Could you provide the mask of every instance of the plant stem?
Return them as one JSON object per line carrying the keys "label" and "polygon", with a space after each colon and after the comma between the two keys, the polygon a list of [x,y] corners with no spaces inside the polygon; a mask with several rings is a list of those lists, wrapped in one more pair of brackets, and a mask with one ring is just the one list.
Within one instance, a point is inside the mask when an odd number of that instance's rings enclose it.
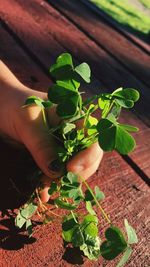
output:
{"label": "plant stem", "polygon": [[86,186],[88,190],[89,190],[95,201],[100,210],[101,211],[104,218],[105,220],[106,218],[106,220],[110,225],[111,223],[111,222],[108,216],[104,210],[99,203],[94,194],[92,190],[86,181],[80,176],[80,178]]}
{"label": "plant stem", "polygon": [[[75,215],[73,211],[71,211],[72,216],[75,222],[78,223],[78,221],[76,219]],[[66,197],[65,200],[68,204],[69,203]]]}

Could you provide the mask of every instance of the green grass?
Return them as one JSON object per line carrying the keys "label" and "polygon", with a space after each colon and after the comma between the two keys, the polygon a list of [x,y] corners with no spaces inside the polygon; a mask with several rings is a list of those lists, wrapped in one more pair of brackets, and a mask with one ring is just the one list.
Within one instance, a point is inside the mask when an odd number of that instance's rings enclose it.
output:
{"label": "green grass", "polygon": [[150,9],[150,0],[139,0],[146,8]]}
{"label": "green grass", "polygon": [[[116,20],[123,25],[130,28],[134,31],[138,32],[138,33],[146,35],[150,32],[150,17],[147,15],[142,11],[141,11],[132,4],[130,0],[89,0],[92,2],[97,6]],[[144,6],[149,7],[150,7],[150,1],[148,0],[140,0]]]}

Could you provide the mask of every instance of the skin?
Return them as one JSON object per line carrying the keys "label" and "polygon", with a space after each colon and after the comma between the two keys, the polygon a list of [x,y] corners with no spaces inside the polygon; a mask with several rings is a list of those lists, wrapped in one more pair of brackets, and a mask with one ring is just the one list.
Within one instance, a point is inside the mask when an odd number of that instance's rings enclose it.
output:
{"label": "skin", "polygon": [[[48,192],[50,181],[60,176],[60,171],[56,172],[52,171],[48,167],[51,162],[56,159],[56,146],[54,138],[48,134],[48,127],[46,127],[43,121],[43,117],[42,112],[40,107],[33,105],[26,107],[22,108],[23,103],[24,104],[27,97],[34,95],[44,99],[46,99],[47,95],[46,93],[40,92],[32,89],[22,84],[14,75],[2,61],[0,61],[0,105],[1,109],[0,116],[0,130],[1,134],[4,134],[16,141],[23,144],[29,150],[35,161],[40,168],[44,174],[42,178],[43,186],[44,189],[41,192],[41,200],[46,203],[49,199]],[[75,173],[81,176],[85,179],[89,178],[97,169],[103,156],[103,152],[99,146],[97,142],[85,150],[80,152],[67,163],[67,170]],[[52,127],[57,125],[60,121],[55,111],[55,105],[52,109],[47,109],[47,118],[49,123]],[[79,128],[83,122],[80,122]]]}

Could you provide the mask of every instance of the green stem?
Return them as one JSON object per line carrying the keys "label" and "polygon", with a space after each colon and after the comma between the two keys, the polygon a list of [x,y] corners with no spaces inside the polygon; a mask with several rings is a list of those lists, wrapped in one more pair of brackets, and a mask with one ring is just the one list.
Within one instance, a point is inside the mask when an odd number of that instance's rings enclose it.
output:
{"label": "green stem", "polygon": [[43,119],[45,126],[49,128],[48,125],[46,117],[45,110],[46,109],[42,108]]}
{"label": "green stem", "polygon": [[111,222],[108,216],[104,210],[99,203],[94,194],[92,190],[86,181],[80,176],[81,179],[86,186],[88,190],[89,190],[95,201],[100,210],[101,211],[104,218],[105,220],[106,218],[106,220],[110,225],[111,223]]}
{"label": "green stem", "polygon": [[[78,223],[78,221],[76,219],[75,215],[73,211],[71,211],[72,216],[75,222]],[[66,197],[65,200],[68,204],[69,203]]]}

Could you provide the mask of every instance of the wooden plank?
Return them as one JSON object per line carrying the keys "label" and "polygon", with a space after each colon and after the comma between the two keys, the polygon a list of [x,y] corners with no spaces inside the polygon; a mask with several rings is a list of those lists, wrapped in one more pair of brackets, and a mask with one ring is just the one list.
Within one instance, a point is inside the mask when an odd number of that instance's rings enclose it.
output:
{"label": "wooden plank", "polygon": [[133,33],[131,33],[127,30],[122,27],[121,26],[118,22],[111,18],[108,14],[104,12],[91,2],[88,0],[80,0],[80,2],[82,2],[89,8],[94,11],[94,13],[103,18],[106,23],[112,27],[113,25],[113,28],[124,36],[137,46],[142,50],[148,54],[150,53],[150,47],[148,43],[148,37],[149,36],[145,37],[146,41],[139,38]]}
{"label": "wooden plank", "polygon": [[[15,0],[14,4],[17,9],[20,16],[17,17],[18,23],[13,18],[14,15],[11,9],[10,5],[3,7],[4,11],[4,18],[6,17],[14,31],[16,31],[19,36],[30,48],[34,47],[33,54],[37,53],[38,57],[43,64],[45,63],[46,67],[49,66],[49,59],[52,51],[53,56],[58,55],[58,51],[60,52],[63,44],[64,51],[69,51],[79,60],[88,61],[96,78],[104,84],[110,90],[120,86],[125,86],[134,87],[138,88],[141,92],[142,96],[140,100],[137,104],[135,109],[141,118],[149,125],[149,120],[150,116],[149,111],[149,104],[147,101],[149,94],[149,89],[144,90],[144,85],[140,85],[135,82],[131,81],[130,73],[126,73],[126,78],[123,68],[123,73],[121,65],[117,67],[115,62],[106,52],[101,49],[93,42],[89,40],[86,36],[67,20],[58,12],[47,4],[46,11],[43,7],[44,3],[43,1],[41,7],[41,1],[37,0],[37,5],[34,0],[30,2],[30,5],[26,2],[18,0],[19,4],[18,6]],[[22,17],[20,12],[24,12],[24,16],[25,16],[28,23],[28,27],[32,29],[34,27],[39,27],[37,35],[39,36],[42,31],[45,38],[41,37],[43,41],[47,38],[45,41],[46,44],[53,43],[53,39],[58,42],[54,47],[49,51],[47,57],[44,50],[44,54],[38,53],[39,48],[35,48],[39,44],[35,41],[33,46],[34,39],[29,37],[31,34],[29,29],[28,39],[25,32],[24,36],[19,26],[18,30],[18,25],[25,26],[22,22]],[[101,86],[96,86],[97,92],[101,91],[100,90]],[[59,50],[58,43],[61,45],[60,50]],[[146,95],[146,99],[143,95],[143,91]],[[145,103],[143,108],[143,102]],[[30,13],[32,16],[29,15],[29,11]],[[74,33],[72,36],[72,32]],[[34,31],[35,34],[35,28]]]}
{"label": "wooden plank", "polygon": [[[139,244],[136,246],[131,260],[127,266],[129,267],[133,264],[135,267],[140,261],[145,267],[148,263],[148,248],[145,244],[148,236],[149,226],[148,212],[149,200],[149,190],[146,184],[140,178],[122,159],[116,152],[105,154],[101,166],[97,172],[89,181],[92,187],[97,183],[106,194],[106,201],[104,206],[110,214],[113,221],[122,227],[122,221],[123,217],[127,218],[137,230],[137,233],[140,240]],[[86,267],[91,266],[91,261],[83,257],[75,250],[69,249],[65,251],[60,233],[61,229],[60,224],[56,222],[45,226],[35,225],[33,238],[28,239],[24,231],[17,231],[14,227],[14,223],[13,214],[8,212],[4,217],[0,216],[0,258],[1,266],[7,267],[14,266],[18,267],[22,266],[26,267],[31,266],[35,266],[39,267],[44,266],[78,266],[83,262],[82,266]],[[9,35],[1,27],[0,32],[4,45],[0,47],[0,55],[3,55],[3,59],[13,70],[18,77],[29,86],[38,86],[32,84],[29,69],[32,71],[32,75],[40,82],[40,86],[50,84],[45,75],[44,76],[37,65],[32,61]],[[0,143],[1,173],[2,180],[4,184],[10,177],[14,178],[14,174],[18,173],[18,182],[24,183],[25,182],[22,178],[23,171],[28,167],[28,156],[23,152],[11,147],[8,144]],[[12,187],[12,184],[7,184],[7,187],[1,186],[0,188],[2,201],[0,201],[0,205],[6,208],[12,208],[16,207],[16,203],[12,206],[12,201],[20,199],[20,195],[18,196],[15,188]],[[112,263],[107,263],[104,261],[100,260],[93,265],[96,266],[103,266],[113,267]],[[20,68],[20,62],[23,62],[23,69]],[[103,225],[100,218],[100,226]]]}
{"label": "wooden plank", "polygon": [[[42,63],[46,67],[48,67],[50,63],[52,58],[62,52],[62,46],[59,46],[62,40],[63,46],[66,43],[72,47],[72,53],[76,54],[74,45],[76,40],[76,47],[78,47],[78,57],[83,57],[82,52],[87,50],[87,46],[81,41],[82,33],[78,30],[64,18],[59,16],[61,15],[58,12],[52,8],[48,6],[48,13],[41,5],[35,4],[35,1],[31,1],[28,9],[24,1],[20,1],[21,6],[16,3],[15,1],[13,6],[9,4],[6,9],[5,7],[3,18],[7,17],[7,22],[19,36],[32,52]],[[150,148],[147,144],[144,134],[142,136],[139,131],[135,136],[138,145],[137,152],[133,152],[130,156],[139,167],[148,175],[149,173],[147,166],[149,165],[149,154]],[[124,122],[139,126],[141,132],[146,131],[150,136],[150,133],[141,121],[137,120],[137,118],[125,112],[124,115]],[[138,152],[141,153],[140,151],[145,151],[144,155],[144,161],[141,161],[138,156]],[[48,49],[47,48],[45,52],[45,48],[50,42],[52,49]],[[77,37],[72,38],[72,32],[77,32]],[[13,19],[17,11],[19,15],[16,20]],[[56,40],[54,40],[54,36],[59,42],[56,46]],[[92,42],[90,49],[93,49]],[[94,44],[95,50],[98,47]],[[91,86],[93,93],[93,83]],[[40,41],[37,41],[37,35]],[[97,76],[99,71],[96,70]],[[83,37],[87,39],[86,35]],[[96,56],[99,57],[99,61],[101,56]],[[95,60],[95,55],[93,55],[93,56]],[[6,0],[5,3],[8,1],[10,3],[8,0]]]}
{"label": "wooden plank", "polygon": [[[6,20],[10,27],[13,27],[13,30],[23,38],[26,44],[34,49],[34,53],[38,52],[38,56],[44,61],[46,56],[47,57],[46,64],[48,60],[48,58],[45,53],[56,55],[58,50],[58,43],[64,47],[62,51],[67,50],[72,52],[76,58],[82,60],[86,60],[91,65],[93,72],[98,79],[108,88],[113,89],[121,86],[128,87],[135,87],[141,91],[141,94],[146,96],[146,98],[149,98],[149,89],[143,84],[139,80],[126,70],[114,59],[107,54],[103,49],[99,47],[84,34],[80,31],[72,24],[51,7],[47,11],[41,6],[45,3],[37,0],[38,6],[34,1],[30,1],[30,5],[25,1],[19,0],[11,2],[11,6],[9,0],[0,3],[1,17]],[[39,51],[37,51],[38,40],[40,37],[43,38],[40,43],[42,42],[43,46],[45,45],[45,48],[43,55],[41,56]],[[28,27],[28,36],[25,31],[22,37],[21,26],[22,24],[22,28]],[[34,25],[38,27],[38,32],[33,32]],[[16,19],[15,15],[15,10],[17,10],[18,17]],[[22,12],[24,15],[24,19],[22,19]],[[50,44],[53,46],[49,49]],[[40,49],[44,49],[44,47],[43,48],[39,46]],[[55,43],[55,48],[52,44]]]}
{"label": "wooden plank", "polygon": [[[66,16],[89,36],[97,42],[100,46],[114,57],[137,77],[141,80],[148,85],[150,81],[150,58],[148,54],[144,53],[141,49],[137,47],[130,41],[123,36],[108,25],[100,17],[94,15],[92,11],[84,5],[78,2],[74,1],[66,1],[68,0],[61,1],[61,5],[58,0],[54,2],[50,0],[49,2],[57,8],[66,15]],[[110,36],[114,36],[113,37],[110,42]]]}
{"label": "wooden plank", "polygon": [[[72,1],[64,0],[60,0],[56,1],[48,0],[51,5],[55,7],[66,16],[72,22],[81,30],[88,36],[92,39],[102,48],[109,54],[118,61],[131,73],[137,77],[141,81],[149,86],[150,80],[150,56],[142,51],[140,48],[136,47],[133,43],[123,36],[113,28],[104,21],[100,16],[96,16],[91,10],[81,3],[74,0]],[[47,3],[42,4],[48,9]]]}

